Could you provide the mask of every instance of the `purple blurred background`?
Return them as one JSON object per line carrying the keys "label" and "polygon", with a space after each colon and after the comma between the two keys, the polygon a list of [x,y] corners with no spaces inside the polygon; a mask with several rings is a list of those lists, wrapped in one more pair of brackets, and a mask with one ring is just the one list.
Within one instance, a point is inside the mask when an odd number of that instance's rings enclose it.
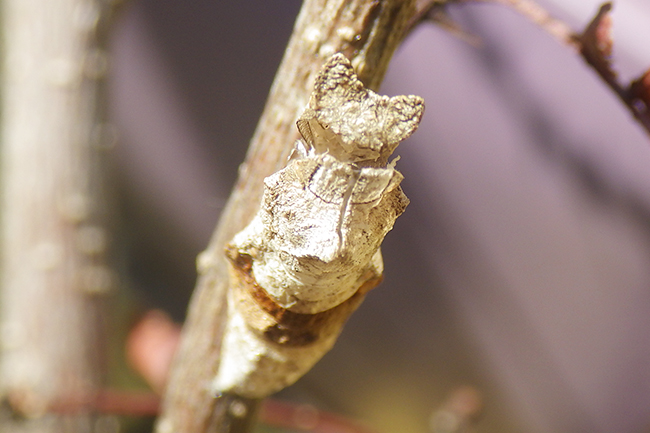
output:
{"label": "purple blurred background", "polygon": [[[422,25],[397,52],[381,91],[386,94],[417,94],[426,98],[427,110],[420,130],[398,150],[405,191],[412,203],[385,242],[386,279],[350,320],[337,346],[309,374],[280,396],[364,420],[381,432],[425,432],[430,414],[458,385],[473,385],[485,395],[485,410],[477,431],[484,433],[649,432],[650,426],[650,140],[615,98],[577,56],[513,12],[492,4],[452,7],[452,15],[465,30],[480,37],[484,46],[475,48],[432,25]],[[138,0],[126,7],[112,37],[111,112],[121,136],[117,151],[127,233],[129,267],[140,297],[147,306],[165,308],[181,321],[194,283],[194,256],[206,246],[251,137],[299,7],[299,1]],[[650,6],[643,0],[626,0],[617,3],[614,18],[615,53],[624,79],[634,77],[650,66]],[[541,2],[577,28],[588,22],[599,6],[595,0]]]}

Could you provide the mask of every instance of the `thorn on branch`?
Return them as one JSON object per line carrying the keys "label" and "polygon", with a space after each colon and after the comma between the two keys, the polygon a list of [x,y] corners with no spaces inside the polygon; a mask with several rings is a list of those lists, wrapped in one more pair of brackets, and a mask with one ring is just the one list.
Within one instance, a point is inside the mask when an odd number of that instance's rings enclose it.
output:
{"label": "thorn on branch", "polygon": [[624,103],[643,127],[650,135],[650,100],[649,93],[650,84],[649,71],[633,82],[629,86],[625,87],[618,82],[616,73],[612,66],[613,41],[611,35],[611,31],[613,23],[610,13],[613,6],[611,2],[603,3],[598,12],[582,34],[576,36],[576,41],[581,45],[580,52],[585,61],[592,66],[595,70]]}
{"label": "thorn on branch", "polygon": [[644,103],[647,111],[650,106],[650,69],[649,69],[637,79],[633,81],[630,85],[629,92],[632,98],[636,98]]}
{"label": "thorn on branch", "polygon": [[581,35],[575,36],[580,44],[580,50],[583,57],[587,62],[595,68],[606,81],[615,81],[616,77],[616,72],[612,69],[612,65],[611,61],[613,49],[613,41],[611,35],[613,23],[610,13],[612,9],[612,2],[607,2],[602,5],[596,15],[589,24]]}

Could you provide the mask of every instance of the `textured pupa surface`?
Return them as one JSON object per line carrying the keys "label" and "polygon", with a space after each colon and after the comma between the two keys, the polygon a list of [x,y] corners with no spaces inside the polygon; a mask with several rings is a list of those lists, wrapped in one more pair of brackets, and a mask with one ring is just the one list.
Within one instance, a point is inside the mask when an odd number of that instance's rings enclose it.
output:
{"label": "textured pupa surface", "polygon": [[233,273],[233,289],[229,295],[229,317],[222,346],[222,361],[215,383],[216,391],[236,393],[246,397],[264,397],[292,383],[305,373],[334,343],[346,318],[362,300],[363,294],[381,280],[383,268],[379,246],[409,202],[399,186],[403,177],[388,160],[398,144],[412,134],[420,122],[424,109],[423,99],[416,96],[381,96],[363,86],[346,57],[337,53],[327,61],[316,81],[309,105],[296,124],[303,138],[298,141],[287,166],[265,179],[263,198],[259,212],[248,226],[236,235],[228,247]]}

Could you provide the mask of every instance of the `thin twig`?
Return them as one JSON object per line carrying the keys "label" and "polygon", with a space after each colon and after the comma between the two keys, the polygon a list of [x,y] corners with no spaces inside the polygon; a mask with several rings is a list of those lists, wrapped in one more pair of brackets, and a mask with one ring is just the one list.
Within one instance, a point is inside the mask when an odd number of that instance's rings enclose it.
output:
{"label": "thin twig", "polygon": [[610,62],[611,40],[608,46],[603,47],[604,39],[608,39],[609,13],[612,8],[612,3],[608,2],[603,4],[594,18],[582,33],[577,33],[565,22],[552,16],[549,12],[533,0],[420,0],[417,4],[417,13],[409,23],[408,31],[412,30],[417,24],[432,18],[432,14],[439,13],[449,4],[484,3],[491,3],[498,4],[511,8],[535,24],[564,45],[579,53],[583,58],[615,93],[650,136],[650,109],[646,100],[640,96],[634,87],[640,79],[626,86],[619,82]]}
{"label": "thin twig", "polygon": [[449,33],[473,46],[477,47],[481,47],[481,40],[476,36],[465,31],[447,15],[446,6],[450,3],[455,3],[460,0],[421,0],[416,3],[416,11],[409,21],[404,35],[408,36],[420,23],[427,21],[431,21]]}
{"label": "thin twig", "polygon": [[[148,391],[121,390],[106,388],[91,394],[63,395],[47,409],[47,413],[62,415],[71,415],[90,411],[101,414],[143,417],[150,417],[158,415],[160,410],[160,398],[158,394]],[[355,433],[375,433],[371,429],[354,421],[326,411],[322,411],[310,404],[296,404],[273,399],[269,399],[264,401],[259,409],[259,418],[261,423],[270,427],[301,431],[308,430],[314,433],[326,433],[336,431]],[[241,415],[246,408],[238,403],[229,405],[231,411]]]}
{"label": "thin twig", "polygon": [[418,0],[416,3],[416,11],[408,22],[406,29],[406,34],[408,34],[418,25],[423,22],[431,19],[436,12],[444,9],[447,4],[455,0]]}
{"label": "thin twig", "polygon": [[448,5],[453,4],[478,3],[492,3],[504,5],[513,9],[537,25],[562,43],[573,48],[578,52],[580,48],[574,37],[575,33],[566,23],[553,17],[541,6],[531,0],[420,0],[416,5],[416,13],[409,23],[408,30],[409,32],[415,28],[418,24],[428,20],[439,21],[438,17],[443,14]]}
{"label": "thin twig", "polygon": [[59,396],[47,409],[47,413],[62,414],[67,415],[86,412],[90,411],[98,413],[116,415],[139,416],[154,416],[159,412],[160,398],[155,393],[143,391],[125,391],[113,389],[102,389],[94,393],[84,394],[68,394]]}
{"label": "thin twig", "polygon": [[569,25],[553,16],[541,6],[532,0],[460,0],[461,2],[466,3],[478,2],[499,4],[511,8],[532,22],[552,36],[561,43],[572,48],[578,52],[580,49],[580,45],[575,39],[575,33]]}
{"label": "thin twig", "polygon": [[650,110],[646,102],[633,91],[634,82],[624,87],[618,80],[616,72],[612,68],[610,60],[612,43],[609,33],[611,25],[609,14],[612,8],[612,2],[602,4],[597,14],[586,28],[582,34],[576,36],[576,40],[580,43],[581,49],[580,53],[584,59],[601,77],[616,94],[646,131],[650,136]]}

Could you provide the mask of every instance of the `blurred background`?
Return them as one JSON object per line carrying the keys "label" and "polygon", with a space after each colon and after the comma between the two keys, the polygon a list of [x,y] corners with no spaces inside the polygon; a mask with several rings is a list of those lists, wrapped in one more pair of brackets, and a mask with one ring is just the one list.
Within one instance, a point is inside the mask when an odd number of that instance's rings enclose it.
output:
{"label": "blurred background", "polygon": [[[307,376],[278,396],[358,419],[380,432],[429,432],[430,417],[459,387],[470,386],[481,393],[484,405],[477,433],[650,432],[650,161],[650,139],[595,74],[574,53],[513,12],[497,5],[451,6],[451,17],[466,31],[481,38],[482,46],[476,48],[431,24],[422,24],[398,50],[380,92],[387,94],[416,94],[424,97],[428,108],[419,131],[398,149],[404,190],[412,202],[384,243],[385,279],[352,317],[337,345]],[[205,248],[236,176],[300,6],[300,1],[133,0],[123,8],[112,33],[111,115],[120,135],[116,150],[127,243],[125,259],[140,309],[161,308],[181,323],[195,280],[195,256]],[[613,9],[615,62],[625,82],[650,68],[650,4],[645,0],[619,0]],[[589,22],[600,5],[594,0],[539,1],[578,30]]]}

